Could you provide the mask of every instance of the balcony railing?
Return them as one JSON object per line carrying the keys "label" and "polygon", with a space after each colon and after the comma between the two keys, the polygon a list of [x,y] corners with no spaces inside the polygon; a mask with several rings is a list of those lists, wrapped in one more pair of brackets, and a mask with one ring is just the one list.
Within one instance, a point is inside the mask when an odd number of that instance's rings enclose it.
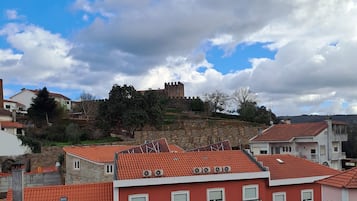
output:
{"label": "balcony railing", "polygon": [[346,157],[346,153],[344,152],[339,152],[337,153],[332,153],[331,156],[331,160],[339,160],[347,158]]}

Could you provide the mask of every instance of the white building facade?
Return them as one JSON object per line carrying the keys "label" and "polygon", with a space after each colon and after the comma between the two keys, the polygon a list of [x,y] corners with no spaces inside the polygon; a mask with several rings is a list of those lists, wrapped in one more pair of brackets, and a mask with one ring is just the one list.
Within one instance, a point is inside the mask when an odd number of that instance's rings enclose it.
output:
{"label": "white building facade", "polygon": [[341,169],[341,160],[346,158],[345,154],[342,150],[342,142],[347,140],[347,124],[343,122],[337,122],[329,120],[325,120],[327,121],[312,123],[286,124],[274,125],[267,129],[250,140],[250,150],[254,155],[267,154],[289,154],[303,158],[325,165],[329,166],[335,169]]}

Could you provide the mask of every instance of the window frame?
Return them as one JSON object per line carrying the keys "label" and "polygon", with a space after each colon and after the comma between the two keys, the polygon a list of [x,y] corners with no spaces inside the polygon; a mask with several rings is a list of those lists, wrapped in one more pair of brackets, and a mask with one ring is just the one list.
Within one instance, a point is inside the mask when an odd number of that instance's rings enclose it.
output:
{"label": "window frame", "polygon": [[[104,167],[104,173],[108,175],[112,175],[114,172],[114,164],[105,164]],[[108,171],[108,169],[109,167],[110,169],[109,170],[112,170],[110,171]]]}
{"label": "window frame", "polygon": [[305,190],[301,190],[301,201],[303,201],[303,194],[306,193],[311,193],[311,201],[314,201],[314,193],[313,189],[303,189]]}
{"label": "window frame", "polygon": [[225,201],[225,189],[223,188],[211,188],[207,189],[207,201],[210,201],[209,193],[212,191],[221,191],[222,193],[222,201]]}
{"label": "window frame", "polygon": [[182,190],[180,191],[175,191],[171,192],[171,201],[174,201],[174,196],[177,195],[182,194],[186,194],[187,198],[187,200],[185,201],[190,201],[190,191],[186,190]]}
{"label": "window frame", "polygon": [[147,194],[131,194],[133,195],[128,195],[128,201],[132,201],[132,199],[137,198],[145,198],[145,201],[149,201],[149,195]]}
{"label": "window frame", "polygon": [[[259,185],[257,184],[254,184],[250,185],[244,185],[242,188],[242,199],[243,201],[248,200],[258,200],[259,198]],[[246,198],[246,194],[245,189],[247,189],[248,188],[255,188],[256,190],[256,197],[254,198]]]}
{"label": "window frame", "polygon": [[284,201],[287,201],[286,192],[274,192],[272,195],[272,200],[275,201],[275,196],[280,195],[284,195]]}
{"label": "window frame", "polygon": [[80,170],[80,159],[74,159],[73,162],[73,169],[76,170]]}

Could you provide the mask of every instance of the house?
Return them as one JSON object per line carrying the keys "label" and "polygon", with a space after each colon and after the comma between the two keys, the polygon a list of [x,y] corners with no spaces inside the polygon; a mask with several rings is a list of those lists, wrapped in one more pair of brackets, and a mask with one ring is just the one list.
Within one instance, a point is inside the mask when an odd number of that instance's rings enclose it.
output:
{"label": "house", "polygon": [[260,162],[263,166],[267,167],[270,173],[269,182],[269,186],[266,194],[268,195],[267,200],[278,201],[302,201],[306,200],[315,201],[326,200],[321,198],[321,185],[315,181],[340,173],[339,171],[311,161],[287,154],[275,154],[273,155],[260,155],[256,157],[256,160]]}
{"label": "house", "polygon": [[142,201],[157,200],[186,201],[190,200],[197,201],[204,201],[257,200],[266,200],[267,181],[269,177],[269,172],[255,161],[251,155],[243,151],[229,150],[223,151],[205,151],[183,152],[171,153],[173,152],[145,153],[117,153],[116,157],[115,172],[113,186],[113,201]]}
{"label": "house", "polygon": [[113,181],[114,167],[114,157],[115,153],[120,152],[132,153],[135,152],[158,152],[162,151],[167,152],[179,152],[183,150],[175,145],[168,145],[165,139],[160,139],[156,141],[148,142],[140,146],[126,145],[104,145],[82,146],[67,146],[63,148],[65,153],[66,169],[66,184],[84,183],[99,182],[109,181]]}
{"label": "house", "polygon": [[22,104],[18,102],[10,100],[5,100],[4,98],[3,104],[3,108],[6,110],[11,111],[9,112],[15,111],[17,113],[24,113],[26,112],[25,105]]}
{"label": "house", "polygon": [[357,196],[357,168],[352,168],[341,173],[319,181],[317,182],[322,185],[321,189],[322,193],[322,200],[327,201],[333,201],[337,200],[344,201],[352,201],[356,200]]}
{"label": "house", "polygon": [[1,130],[14,135],[24,135],[25,133],[24,129],[24,125],[20,123],[16,122],[8,121],[0,121],[0,128]]}
{"label": "house", "polygon": [[250,139],[250,150],[254,155],[271,154],[288,154],[293,155],[313,161],[322,164],[329,166],[335,169],[341,169],[341,160],[346,158],[345,154],[342,150],[342,142],[347,140],[347,124],[343,122],[339,122],[330,120],[320,122],[291,124],[290,123],[273,125],[256,136]]}
{"label": "house", "polygon": [[4,131],[0,130],[0,156],[13,156],[22,155],[27,153],[31,153],[31,149],[27,146],[23,145],[22,144],[21,140],[17,138],[17,136]]}
{"label": "house", "polygon": [[[39,91],[40,90],[34,90],[22,88],[20,92],[10,97],[10,100],[16,102],[20,103],[25,106],[24,107],[23,109],[26,111],[30,107],[32,103],[34,98],[36,98]],[[65,109],[69,111],[73,108],[71,106],[71,102],[70,98],[58,93],[49,92],[49,97],[54,98],[55,101],[61,106]]]}

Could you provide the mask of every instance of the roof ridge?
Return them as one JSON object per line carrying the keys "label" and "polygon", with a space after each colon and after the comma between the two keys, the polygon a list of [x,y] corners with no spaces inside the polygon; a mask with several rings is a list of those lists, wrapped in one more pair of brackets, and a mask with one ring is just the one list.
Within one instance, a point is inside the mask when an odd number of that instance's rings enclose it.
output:
{"label": "roof ridge", "polygon": [[343,186],[346,188],[348,188],[352,182],[353,180],[357,175],[357,167],[351,169],[350,170],[349,168],[348,173],[346,172],[347,175],[349,172],[353,172],[353,173],[352,177],[348,180],[347,181],[345,185]]}

